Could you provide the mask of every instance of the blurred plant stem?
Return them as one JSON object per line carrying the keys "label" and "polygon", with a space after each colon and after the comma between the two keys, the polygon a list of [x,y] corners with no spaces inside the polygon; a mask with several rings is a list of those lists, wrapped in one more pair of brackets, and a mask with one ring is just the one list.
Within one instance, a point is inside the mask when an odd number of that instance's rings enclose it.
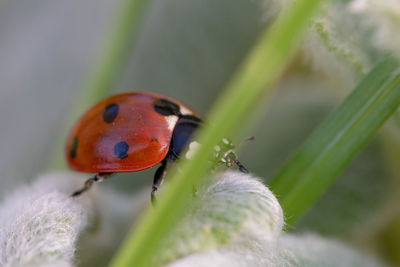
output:
{"label": "blurred plant stem", "polygon": [[390,215],[384,216],[384,220],[381,220],[377,230],[373,231],[370,233],[374,239],[371,243],[376,244],[378,251],[390,262],[396,266],[400,266],[400,256],[398,252],[400,249],[400,207],[392,204],[400,202],[400,129],[400,110],[398,110],[383,128],[382,134],[380,140],[383,145],[384,153],[389,172],[394,179],[393,186],[393,190],[386,206]]}
{"label": "blurred plant stem", "polygon": [[396,111],[393,116],[384,129],[382,137],[382,141],[384,150],[388,160],[387,161],[389,168],[388,168],[396,179],[399,189],[400,189],[400,142],[400,110]]}
{"label": "blurred plant stem", "polygon": [[298,0],[286,10],[270,28],[264,32],[246,59],[228,84],[226,89],[213,107],[207,118],[208,125],[198,135],[198,141],[202,144],[193,156],[192,160],[180,162],[180,171],[172,171],[173,176],[166,190],[160,194],[157,204],[154,209],[146,211],[113,260],[111,266],[117,267],[128,266],[149,266],[152,259],[158,255],[161,243],[184,213],[184,210],[192,192],[193,185],[205,181],[208,177],[207,173],[210,164],[209,159],[215,145],[225,136],[229,136],[238,131],[241,122],[251,115],[266,94],[270,91],[272,84],[278,77],[284,69],[299,43],[312,15],[322,1],[318,0]]}
{"label": "blurred plant stem", "polygon": [[94,103],[103,98],[113,91],[113,86],[120,77],[121,71],[125,65],[130,53],[134,47],[135,43],[139,34],[144,15],[149,4],[150,0],[120,0],[120,7],[118,7],[108,37],[104,39],[105,43],[99,54],[98,61],[94,63],[93,71],[84,84],[80,94],[76,97],[76,101],[66,118],[65,127],[59,135],[57,139],[55,148],[49,160],[48,169],[55,169],[65,167],[64,151],[63,147],[66,136],[72,124],[84,110],[88,109]]}
{"label": "blurred plant stem", "polygon": [[302,215],[327,189],[333,181],[350,162],[354,157],[369,141],[381,126],[400,105],[400,80],[399,65],[396,60],[388,58],[376,66],[344,101],[339,107],[307,140],[294,156],[280,170],[271,184],[272,191],[278,196],[282,205],[289,225],[295,223]]}

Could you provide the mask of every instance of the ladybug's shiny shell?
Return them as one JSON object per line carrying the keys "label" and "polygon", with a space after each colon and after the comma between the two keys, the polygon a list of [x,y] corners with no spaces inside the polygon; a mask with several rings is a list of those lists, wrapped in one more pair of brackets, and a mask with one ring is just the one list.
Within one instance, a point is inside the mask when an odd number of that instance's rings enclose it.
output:
{"label": "ladybug's shiny shell", "polygon": [[162,95],[144,92],[132,92],[115,95],[100,101],[86,112],[78,121],[72,129],[68,137],[66,145],[66,155],[69,167],[78,171],[95,173],[112,172],[133,172],[149,168],[161,162],[168,153],[173,132],[178,119],[177,115],[166,115],[156,111],[155,105],[159,101],[166,101],[179,107],[181,114],[190,115],[196,114],[192,109],[176,100]]}

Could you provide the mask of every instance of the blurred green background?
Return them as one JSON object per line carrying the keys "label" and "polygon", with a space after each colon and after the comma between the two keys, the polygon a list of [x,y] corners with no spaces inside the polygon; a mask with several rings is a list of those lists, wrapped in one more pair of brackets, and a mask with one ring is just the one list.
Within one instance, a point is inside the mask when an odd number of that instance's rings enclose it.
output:
{"label": "blurred green background", "polygon": [[[0,197],[18,186],[34,179],[39,174],[48,170],[48,163],[55,154],[60,155],[64,153],[60,148],[55,151],[60,135],[66,135],[68,116],[75,107],[85,82],[107,37],[119,5],[118,1],[104,0],[99,1],[87,0],[56,1],[2,0],[0,4],[0,148],[0,174],[1,180]],[[211,0],[197,1],[175,0],[152,1],[141,26],[135,48],[126,55],[127,63],[116,84],[110,89],[110,93],[137,90],[145,90],[165,94],[183,101],[203,115],[205,114],[253,44],[261,31],[271,20],[276,8],[267,1],[255,0],[247,1]],[[329,190],[295,227],[293,231],[315,231],[328,236],[345,239],[358,247],[380,253],[390,261],[400,264],[400,260],[396,254],[400,241],[399,233],[398,184],[396,179],[399,173],[393,166],[400,164],[387,155],[399,139],[390,139],[385,128],[337,180]],[[244,121],[242,138],[253,135],[257,138],[242,147],[239,154],[242,162],[251,172],[268,182],[279,168],[315,128],[342,100],[351,87],[341,80],[315,69],[305,55],[300,51],[276,87],[276,93],[258,110],[259,117]],[[121,174],[100,186],[114,188],[125,193],[136,192],[144,186],[150,190],[154,168],[138,173]]]}

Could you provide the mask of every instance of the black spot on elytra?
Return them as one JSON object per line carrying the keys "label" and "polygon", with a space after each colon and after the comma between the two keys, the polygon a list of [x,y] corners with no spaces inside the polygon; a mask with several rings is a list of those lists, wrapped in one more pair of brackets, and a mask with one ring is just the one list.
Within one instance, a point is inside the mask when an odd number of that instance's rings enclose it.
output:
{"label": "black spot on elytra", "polygon": [[78,137],[75,136],[73,139],[70,149],[70,156],[71,158],[75,158],[77,154],[77,150],[79,141]]}
{"label": "black spot on elytra", "polygon": [[127,153],[129,149],[129,145],[124,141],[122,141],[118,143],[114,146],[114,153],[118,158],[123,159],[127,157],[128,155]]}
{"label": "black spot on elytra", "polygon": [[154,107],[155,111],[160,114],[166,116],[172,115],[181,116],[180,109],[179,105],[176,104],[166,99],[160,99],[156,101],[155,100]]}
{"label": "black spot on elytra", "polygon": [[109,104],[105,109],[103,113],[103,119],[106,123],[110,123],[114,121],[118,114],[119,110],[119,105],[117,104]]}
{"label": "black spot on elytra", "polygon": [[151,139],[152,143],[153,142],[159,143],[159,141],[157,137],[152,136]]}

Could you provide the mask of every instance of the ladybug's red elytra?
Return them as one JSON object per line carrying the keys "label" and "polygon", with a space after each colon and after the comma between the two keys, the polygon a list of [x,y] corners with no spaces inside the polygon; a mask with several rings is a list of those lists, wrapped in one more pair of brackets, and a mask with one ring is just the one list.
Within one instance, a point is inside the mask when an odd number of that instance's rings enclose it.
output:
{"label": "ladybug's red elytra", "polygon": [[[125,172],[134,172],[142,170],[161,164],[155,173],[151,196],[154,201],[154,195],[166,174],[167,166],[179,158],[181,153],[187,146],[193,133],[202,123],[196,112],[186,105],[170,97],[148,92],[130,92],[111,96],[99,102],[89,109],[75,124],[69,134],[66,144],[66,155],[69,167],[79,172],[98,173],[93,177],[87,180],[83,188],[73,193],[72,196],[77,196],[89,189],[94,182],[101,181],[114,173]],[[243,166],[239,165],[241,171],[248,172]]]}

